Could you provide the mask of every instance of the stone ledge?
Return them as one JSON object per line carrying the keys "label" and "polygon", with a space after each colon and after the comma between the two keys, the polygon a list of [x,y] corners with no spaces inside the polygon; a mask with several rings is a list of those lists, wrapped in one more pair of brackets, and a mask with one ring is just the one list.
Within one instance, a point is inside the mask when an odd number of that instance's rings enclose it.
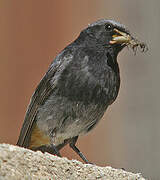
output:
{"label": "stone ledge", "polygon": [[101,167],[94,165],[84,164],[76,160],[69,160],[66,158],[60,158],[56,156],[52,155],[48,153],[34,152],[30,150],[16,146],[5,144],[0,144],[0,180],[20,180],[24,179],[26,180],[39,179],[68,180],[97,180],[95,179],[104,180],[145,180],[140,174],[136,174],[129,172],[127,172],[121,169],[115,169],[111,167]]}

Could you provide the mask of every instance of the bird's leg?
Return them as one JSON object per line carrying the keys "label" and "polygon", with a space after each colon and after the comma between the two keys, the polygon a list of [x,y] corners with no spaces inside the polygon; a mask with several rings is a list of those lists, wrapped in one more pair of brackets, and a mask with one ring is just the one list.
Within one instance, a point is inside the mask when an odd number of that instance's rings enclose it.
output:
{"label": "bird's leg", "polygon": [[78,154],[85,163],[90,164],[91,164],[87,159],[82,153],[83,152],[79,152],[81,151],[76,147],[75,143],[76,144],[78,137],[78,136],[74,137],[73,137],[70,142],[69,144],[72,149]]}
{"label": "bird's leg", "polygon": [[53,143],[51,146],[51,149],[52,147],[54,151],[57,156],[62,157],[59,151]]}
{"label": "bird's leg", "polygon": [[60,150],[72,140],[70,139],[66,139],[63,143],[56,146],[56,149],[59,151]]}
{"label": "bird's leg", "polygon": [[44,153],[44,152],[48,152],[48,153],[56,155],[60,157],[61,157],[61,154],[60,154],[58,149],[57,149],[55,145],[51,144],[53,145],[43,145],[39,147],[33,148],[32,149],[33,151],[37,151],[38,150]]}

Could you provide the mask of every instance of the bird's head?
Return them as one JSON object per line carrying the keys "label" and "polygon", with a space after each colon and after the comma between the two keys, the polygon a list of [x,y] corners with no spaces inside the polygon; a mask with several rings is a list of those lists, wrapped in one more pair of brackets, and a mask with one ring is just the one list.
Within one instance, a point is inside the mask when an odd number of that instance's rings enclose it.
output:
{"label": "bird's head", "polygon": [[108,20],[102,19],[104,20],[99,20],[91,24],[85,29],[82,31],[78,39],[81,40],[83,40],[87,45],[88,46],[95,46],[112,47],[116,49],[117,53],[121,51],[125,46],[128,46],[131,47],[135,52],[138,46],[142,49],[140,50],[143,51],[147,50],[147,46],[143,43],[142,43],[133,37],[132,36],[127,28],[123,25],[119,23],[112,20]]}

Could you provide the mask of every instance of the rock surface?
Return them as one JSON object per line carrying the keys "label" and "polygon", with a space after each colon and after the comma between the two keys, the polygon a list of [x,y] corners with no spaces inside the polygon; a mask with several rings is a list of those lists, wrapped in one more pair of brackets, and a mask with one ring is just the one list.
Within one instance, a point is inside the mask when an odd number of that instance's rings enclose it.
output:
{"label": "rock surface", "polygon": [[85,164],[75,160],[69,160],[66,158],[60,158],[55,156],[48,153],[34,152],[30,150],[11,145],[5,144],[0,144],[0,180],[24,180],[22,179],[29,180],[36,179],[36,180],[40,179],[61,180],[97,180],[95,179],[104,180],[146,180],[139,174],[135,174],[119,169],[114,169],[110,167],[100,167],[95,165]]}

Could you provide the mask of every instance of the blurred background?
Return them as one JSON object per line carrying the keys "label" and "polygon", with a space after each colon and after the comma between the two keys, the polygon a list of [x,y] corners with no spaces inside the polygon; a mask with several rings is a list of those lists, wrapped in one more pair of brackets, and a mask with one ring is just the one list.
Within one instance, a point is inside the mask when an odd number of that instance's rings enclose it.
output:
{"label": "blurred background", "polygon": [[[121,88],[116,102],[109,107],[103,118],[95,129],[86,136],[79,138],[78,146],[91,162],[95,163],[102,166],[111,166],[117,168],[124,168],[128,171],[136,172],[140,172],[146,177],[153,179],[160,179],[159,171],[160,169],[160,111],[159,107],[160,95],[160,67],[159,52],[160,7],[160,1],[156,0],[136,0],[132,1],[124,0],[119,1],[95,0],[85,0],[77,1],[73,0],[67,1],[45,0],[29,0],[25,1],[17,0],[0,0],[0,81],[1,85],[0,92],[0,143],[7,143],[16,144],[23,121],[26,109],[31,96],[43,75],[47,70],[50,63],[60,51],[77,37],[82,29],[95,20],[103,18],[116,20],[126,25],[135,36],[149,44],[149,51],[143,54],[138,52],[136,56],[131,50],[125,49],[121,52],[118,58],[121,74]],[[77,155],[66,146],[61,153],[71,159],[78,159]]]}

